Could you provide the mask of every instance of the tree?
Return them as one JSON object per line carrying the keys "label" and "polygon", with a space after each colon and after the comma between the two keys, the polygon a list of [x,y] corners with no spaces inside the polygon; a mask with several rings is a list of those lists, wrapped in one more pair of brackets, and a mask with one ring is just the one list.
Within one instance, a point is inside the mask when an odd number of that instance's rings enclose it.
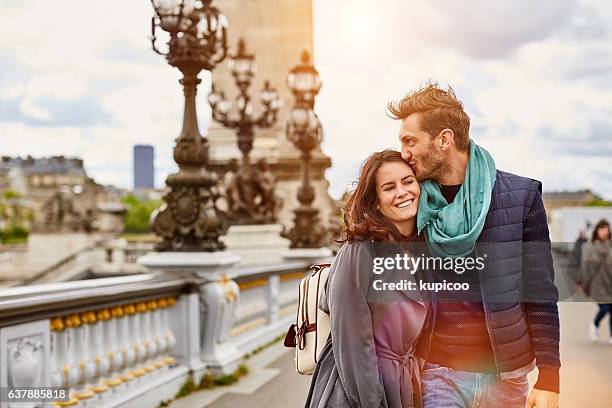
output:
{"label": "tree", "polygon": [[0,242],[5,243],[17,243],[26,242],[30,232],[29,225],[33,218],[32,211],[24,204],[22,196],[17,192],[10,190],[5,190],[0,197]]}
{"label": "tree", "polygon": [[151,231],[150,226],[150,221],[151,213],[162,204],[161,200],[146,200],[140,199],[131,194],[121,199],[128,209],[124,217],[124,232],[129,233],[148,233]]}

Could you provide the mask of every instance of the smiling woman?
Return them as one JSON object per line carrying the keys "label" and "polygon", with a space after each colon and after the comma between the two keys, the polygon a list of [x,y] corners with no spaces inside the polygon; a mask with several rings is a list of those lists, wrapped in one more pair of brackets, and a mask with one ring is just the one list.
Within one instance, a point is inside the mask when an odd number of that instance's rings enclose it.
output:
{"label": "smiling woman", "polygon": [[410,166],[405,161],[393,161],[383,163],[376,173],[376,182],[377,186],[376,191],[378,202],[377,209],[396,226],[402,235],[407,236],[411,236],[414,232],[416,221],[416,217],[420,187]]}
{"label": "smiling woman", "polygon": [[357,186],[348,199],[344,211],[344,226],[340,242],[349,242],[363,240],[402,242],[408,240],[422,239],[416,235],[416,218],[420,188],[410,167],[402,158],[400,152],[390,149],[371,154],[362,165]]}

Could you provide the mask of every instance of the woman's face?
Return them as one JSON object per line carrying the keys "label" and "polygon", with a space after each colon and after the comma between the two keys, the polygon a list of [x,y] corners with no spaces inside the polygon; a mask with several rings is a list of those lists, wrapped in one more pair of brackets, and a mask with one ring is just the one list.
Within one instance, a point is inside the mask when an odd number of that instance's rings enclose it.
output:
{"label": "woman's face", "polygon": [[378,203],[378,209],[382,214],[396,225],[402,234],[407,235],[412,234],[416,217],[420,192],[420,187],[410,166],[403,161],[394,161],[383,163],[376,173],[376,188]]}
{"label": "woman's face", "polygon": [[597,236],[600,241],[608,241],[610,238],[610,230],[608,226],[601,226],[597,231]]}

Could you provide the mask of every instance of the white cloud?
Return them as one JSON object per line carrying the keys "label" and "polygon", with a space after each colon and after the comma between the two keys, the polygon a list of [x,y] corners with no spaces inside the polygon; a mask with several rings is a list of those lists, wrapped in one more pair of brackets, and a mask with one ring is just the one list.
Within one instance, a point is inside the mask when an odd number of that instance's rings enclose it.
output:
{"label": "white cloud", "polygon": [[19,107],[21,113],[28,117],[44,121],[51,119],[51,112],[47,109],[41,107],[37,107],[33,99],[29,97],[26,97],[20,102]]}
{"label": "white cloud", "polygon": [[19,99],[23,96],[25,88],[22,84],[16,83],[18,84],[10,84],[5,88],[0,90],[0,101],[7,101]]}
{"label": "white cloud", "polygon": [[83,96],[88,90],[87,82],[84,77],[75,72],[49,72],[32,78],[26,88],[26,92],[29,96],[36,97],[48,97],[63,101],[73,101]]}

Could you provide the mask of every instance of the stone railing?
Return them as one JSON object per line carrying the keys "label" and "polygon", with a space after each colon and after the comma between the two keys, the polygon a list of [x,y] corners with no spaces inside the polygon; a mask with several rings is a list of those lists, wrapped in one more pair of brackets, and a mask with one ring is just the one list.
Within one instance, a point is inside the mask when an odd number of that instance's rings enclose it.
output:
{"label": "stone railing", "polygon": [[153,250],[153,243],[134,243],[121,239],[115,239],[104,244],[103,247],[105,251],[105,262],[113,264],[129,264],[136,263],[138,258],[148,253]]}
{"label": "stone railing", "polygon": [[0,290],[0,367],[0,386],[43,386],[66,387],[70,388],[70,400],[61,404],[83,407],[155,407],[162,401],[172,398],[189,376],[197,384],[207,372],[216,375],[231,373],[236,369],[246,354],[283,334],[294,317],[298,282],[304,275],[310,262],[289,262],[274,266],[228,267],[221,272],[199,273],[172,270],[131,276],[96,279],[21,287]]}

